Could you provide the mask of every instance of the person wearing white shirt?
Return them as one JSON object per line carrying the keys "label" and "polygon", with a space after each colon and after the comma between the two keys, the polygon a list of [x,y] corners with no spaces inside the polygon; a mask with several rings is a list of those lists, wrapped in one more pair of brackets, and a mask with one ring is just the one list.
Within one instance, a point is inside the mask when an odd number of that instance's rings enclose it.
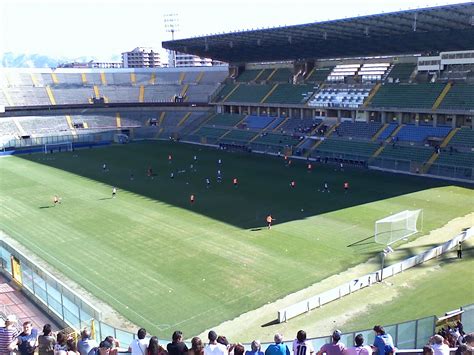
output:
{"label": "person wearing white shirt", "polygon": [[140,328],[137,333],[138,338],[133,340],[129,346],[128,351],[129,352],[133,355],[147,355],[147,352],[148,342],[145,338],[147,333],[145,329],[144,328]]}
{"label": "person wearing white shirt", "polygon": [[209,344],[206,345],[204,349],[204,355],[228,355],[228,348],[223,345],[219,343],[217,343],[217,334],[213,331],[211,330],[208,334]]}

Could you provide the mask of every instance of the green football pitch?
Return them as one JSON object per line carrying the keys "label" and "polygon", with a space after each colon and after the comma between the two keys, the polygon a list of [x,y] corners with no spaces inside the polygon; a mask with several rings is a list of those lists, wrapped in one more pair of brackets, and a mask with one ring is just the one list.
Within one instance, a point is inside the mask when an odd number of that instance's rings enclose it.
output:
{"label": "green football pitch", "polygon": [[[290,167],[286,167],[282,158],[242,153],[231,153],[209,148],[169,142],[143,142],[126,145],[59,153],[0,158],[1,177],[0,182],[1,224],[4,231],[70,279],[114,308],[135,324],[145,327],[151,333],[167,339],[176,328],[190,336],[301,289],[377,255],[383,248],[374,241],[374,221],[406,209],[424,209],[423,233],[440,227],[452,219],[473,211],[474,206],[465,202],[474,199],[473,189],[442,181],[345,167],[343,172],[334,165],[315,164],[309,173],[305,161],[293,161]],[[275,220],[272,229],[266,229],[265,217],[270,213]],[[53,207],[53,195],[60,196],[62,204]],[[320,191],[325,181],[329,184],[330,193]],[[342,184],[347,181],[351,186],[346,194]],[[222,183],[217,181],[217,170],[222,174]],[[111,198],[114,185],[117,189],[117,197]],[[238,178],[238,187],[233,187],[233,177]],[[195,195],[195,203],[190,203],[190,194]],[[152,177],[146,173],[152,167]]]}

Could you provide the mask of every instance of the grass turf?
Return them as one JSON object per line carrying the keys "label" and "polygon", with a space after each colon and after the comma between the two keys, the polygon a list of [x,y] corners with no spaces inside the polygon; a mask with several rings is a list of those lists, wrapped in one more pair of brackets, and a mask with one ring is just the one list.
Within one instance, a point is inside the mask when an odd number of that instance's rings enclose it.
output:
{"label": "grass turf", "polygon": [[[374,221],[405,209],[424,208],[424,231],[429,231],[473,210],[465,201],[474,197],[471,189],[440,181],[354,169],[334,170],[334,166],[316,165],[311,173],[307,172],[305,164],[296,162],[286,169],[282,158],[232,153],[174,143],[144,142],[122,146],[49,155],[37,155],[1,159],[0,201],[2,205],[1,223],[5,232],[22,243],[50,264],[138,325],[145,327],[153,334],[167,338],[174,329],[181,329],[188,336],[295,291],[366,260],[380,252],[381,247],[373,241]],[[264,219],[269,212],[276,219],[274,227],[267,231]],[[62,198],[62,204],[52,208],[52,197],[55,193]],[[215,182],[218,168],[223,172],[223,183]],[[328,181],[331,193],[317,192]],[[342,188],[344,180],[351,184],[347,195]],[[118,188],[117,198],[111,199],[112,185]],[[232,177],[240,179],[238,189],[232,186]],[[197,197],[193,206],[188,200],[191,193]],[[155,174],[152,179],[146,173],[151,166]],[[211,188],[206,188],[205,177],[211,178]],[[291,180],[297,182],[294,190],[288,186]],[[109,172],[101,170],[104,162],[108,164]],[[198,170],[190,171],[190,163]],[[168,154],[174,159],[168,163]]]}

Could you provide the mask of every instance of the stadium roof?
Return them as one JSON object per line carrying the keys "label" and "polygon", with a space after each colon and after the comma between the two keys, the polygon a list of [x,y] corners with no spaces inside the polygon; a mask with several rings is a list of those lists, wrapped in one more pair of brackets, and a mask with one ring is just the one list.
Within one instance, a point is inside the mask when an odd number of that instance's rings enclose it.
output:
{"label": "stadium roof", "polygon": [[212,35],[163,42],[163,47],[170,50],[197,55],[231,63],[334,58],[349,57],[394,55],[474,49],[474,1],[466,3],[395,12],[306,24]]}

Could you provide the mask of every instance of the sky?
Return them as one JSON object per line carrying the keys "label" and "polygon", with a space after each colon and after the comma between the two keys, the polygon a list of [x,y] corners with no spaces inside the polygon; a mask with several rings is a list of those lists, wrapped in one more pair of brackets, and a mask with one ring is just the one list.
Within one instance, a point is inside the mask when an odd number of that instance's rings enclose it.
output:
{"label": "sky", "polygon": [[468,2],[461,0],[394,0],[166,0],[5,0],[0,0],[0,56],[6,52],[30,54],[38,53],[50,56],[71,58],[85,56],[106,60],[115,57],[119,59],[122,52],[129,51],[136,47],[150,47],[159,49],[163,59],[166,53],[161,47],[161,41],[171,40],[171,33],[165,30],[164,15],[175,14],[180,27],[175,33],[175,39],[235,31],[315,22],[432,6]]}

